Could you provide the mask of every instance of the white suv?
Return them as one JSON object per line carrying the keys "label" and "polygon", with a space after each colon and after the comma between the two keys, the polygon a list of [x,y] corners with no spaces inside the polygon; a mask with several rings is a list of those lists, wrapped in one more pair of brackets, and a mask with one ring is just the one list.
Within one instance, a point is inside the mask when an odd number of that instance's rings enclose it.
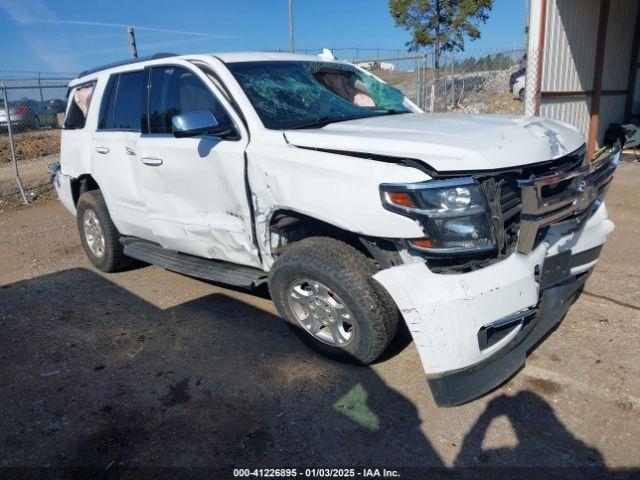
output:
{"label": "white suv", "polygon": [[618,151],[614,148],[593,161],[586,156],[583,137],[570,125],[539,118],[424,113],[398,91],[367,71],[347,63],[310,56],[262,53],[226,53],[183,56],[161,55],[90,70],[72,82],[62,142],[61,166],[53,178],[60,199],[75,216],[86,253],[97,268],[108,273],[125,267],[132,258],[205,279],[248,288],[267,282],[276,308],[306,342],[324,354],[367,364],[377,359],[391,341],[402,316],[411,331],[436,401],[441,405],[458,405],[491,390],[523,366],[527,352],[558,324],[583,287],[613,226],[602,201],[617,163]]}

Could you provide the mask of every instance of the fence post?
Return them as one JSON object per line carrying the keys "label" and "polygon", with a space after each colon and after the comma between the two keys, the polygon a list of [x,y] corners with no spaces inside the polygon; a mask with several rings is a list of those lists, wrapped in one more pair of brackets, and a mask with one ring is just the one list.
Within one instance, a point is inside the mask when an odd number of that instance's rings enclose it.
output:
{"label": "fence post", "polygon": [[418,62],[416,62],[416,66],[414,78],[415,82],[416,94],[416,103],[419,108],[423,108],[421,106],[421,83],[420,78],[421,74],[421,70]]}
{"label": "fence post", "polygon": [[[435,70],[434,73],[434,78],[431,83],[430,93],[430,97],[429,112],[434,113],[435,106],[436,88],[436,80],[437,78]],[[427,79],[428,67],[428,62],[426,54],[425,56],[425,76]],[[435,59],[433,63],[435,66]],[[432,55],[435,57],[435,54]]]}
{"label": "fence post", "polygon": [[29,203],[22,185],[19,175],[19,173],[15,151],[13,136],[11,117],[6,85],[1,84],[7,121],[8,137],[14,169],[16,180],[18,186],[23,200],[25,204]]}
{"label": "fence post", "polygon": [[452,50],[451,57],[451,100],[452,110],[455,106],[455,95],[456,97],[455,90],[455,82],[454,61],[454,54]]}
{"label": "fence post", "polygon": [[42,73],[38,72],[38,82],[40,98],[41,104],[45,103],[44,102],[42,86],[41,81],[41,74]]}

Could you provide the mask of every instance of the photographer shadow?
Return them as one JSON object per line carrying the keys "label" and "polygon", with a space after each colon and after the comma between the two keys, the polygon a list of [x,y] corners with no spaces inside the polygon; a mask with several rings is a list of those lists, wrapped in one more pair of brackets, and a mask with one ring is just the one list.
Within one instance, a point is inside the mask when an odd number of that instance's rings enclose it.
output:
{"label": "photographer shadow", "polygon": [[[536,393],[526,390],[519,392],[513,396],[503,394],[491,400],[466,436],[454,464],[457,467],[482,466],[538,466],[545,465],[560,469],[564,467],[604,467],[603,457],[597,449],[588,446],[583,442],[573,436],[559,420],[549,403]],[[517,444],[512,447],[482,448],[493,421],[501,421],[497,434],[503,441],[514,434]],[[508,421],[511,427],[510,432],[505,432],[505,423],[501,420]]]}

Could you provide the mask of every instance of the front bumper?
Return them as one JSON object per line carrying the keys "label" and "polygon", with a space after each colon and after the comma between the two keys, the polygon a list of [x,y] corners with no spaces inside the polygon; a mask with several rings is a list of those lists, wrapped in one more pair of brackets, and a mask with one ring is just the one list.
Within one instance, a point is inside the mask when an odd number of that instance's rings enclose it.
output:
{"label": "front bumper", "polygon": [[441,376],[428,378],[428,383],[436,402],[440,406],[453,406],[465,403],[496,388],[516,373],[525,363],[527,355],[558,326],[571,306],[579,296],[591,271],[567,279],[563,284],[545,290],[542,294],[536,315],[527,320],[508,344],[493,355],[478,364]]}
{"label": "front bumper", "polygon": [[[515,253],[503,261],[472,272],[460,274],[438,274],[431,272],[424,262],[401,265],[378,272],[374,277],[390,293],[400,310],[413,337],[436,402],[443,406],[461,404],[486,393],[502,383],[521,368],[529,351],[562,319],[582,288],[588,275],[595,265],[602,245],[614,224],[608,219],[605,205],[601,204],[580,230],[570,233],[562,227],[552,228],[543,242],[529,254]],[[487,331],[494,333],[488,341]],[[558,271],[555,276],[547,271]]]}

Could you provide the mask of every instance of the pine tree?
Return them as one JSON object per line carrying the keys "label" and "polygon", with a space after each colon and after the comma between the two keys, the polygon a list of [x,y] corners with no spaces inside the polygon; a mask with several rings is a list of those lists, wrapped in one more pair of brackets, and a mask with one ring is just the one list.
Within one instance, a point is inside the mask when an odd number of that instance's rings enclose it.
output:
{"label": "pine tree", "polygon": [[466,37],[472,41],[480,38],[479,25],[487,21],[490,12],[493,6],[493,0],[389,0],[389,9],[396,25],[412,32],[412,39],[406,44],[410,51],[418,51],[426,47],[434,47],[434,68],[438,70],[441,56],[443,52],[464,50]]}

